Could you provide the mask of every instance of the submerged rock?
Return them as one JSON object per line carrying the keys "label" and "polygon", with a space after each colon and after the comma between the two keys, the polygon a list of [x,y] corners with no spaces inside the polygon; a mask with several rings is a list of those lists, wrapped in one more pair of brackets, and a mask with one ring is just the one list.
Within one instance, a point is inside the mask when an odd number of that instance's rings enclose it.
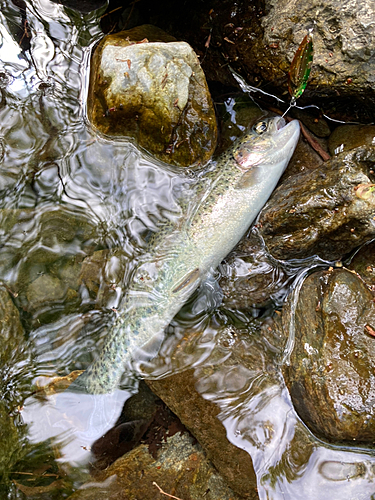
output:
{"label": "submerged rock", "polygon": [[159,488],[170,495],[188,500],[200,500],[204,498],[208,500],[241,500],[238,496],[229,488],[205,456],[200,446],[186,433],[177,433],[171,437],[168,437],[154,459],[145,444],[140,445],[119,459],[97,476],[93,482],[85,484],[68,499],[73,500],[146,500],[161,497]]}
{"label": "submerged rock", "polygon": [[79,273],[79,278],[78,282],[82,285],[86,287],[90,295],[99,307],[107,307],[112,302],[118,303],[116,299],[118,291],[121,287],[125,272],[126,264],[129,260],[125,257],[125,253],[120,249],[104,249],[96,251],[91,255],[86,257],[83,261]]}
{"label": "submerged rock", "polygon": [[218,418],[220,410],[217,405],[204,399],[195,388],[195,379],[191,370],[157,381],[146,381],[152,390],[158,395],[189,429],[204,449],[208,457],[228,483],[237,493],[241,494],[246,498],[256,498],[255,493],[256,478],[251,459],[249,455],[229,442],[226,436],[225,428]]}
{"label": "submerged rock", "polygon": [[28,286],[26,296],[28,303],[28,308],[30,311],[35,310],[44,305],[55,303],[62,303],[66,299],[73,299],[79,297],[76,291],[68,288],[59,278],[49,275],[41,275]]}
{"label": "submerged rock", "polygon": [[366,192],[359,187],[370,185],[374,178],[375,148],[362,146],[347,153],[343,153],[323,164],[320,168],[294,175],[286,179],[273,194],[268,203],[261,213],[258,222],[259,231],[272,255],[279,259],[305,258],[316,254],[325,259],[332,260],[338,259],[375,236],[375,194],[368,188]]}
{"label": "submerged rock", "polygon": [[117,459],[135,448],[140,444],[148,444],[150,453],[154,455],[158,449],[162,446],[163,440],[167,435],[171,436],[170,427],[174,428],[176,432],[180,430],[186,430],[173,414],[164,406],[162,402],[147,386],[144,381],[140,380],[138,387],[138,392],[132,395],[125,403],[120,416],[114,426],[92,444],[91,449],[93,458],[92,462],[94,469],[99,470],[105,469]]}
{"label": "submerged rock", "polygon": [[0,444],[1,448],[0,459],[0,492],[1,498],[9,498],[9,489],[15,489],[14,485],[12,485],[14,478],[14,473],[13,472],[17,463],[24,458],[29,449],[26,437],[27,430],[26,426],[19,425],[17,417],[11,416],[8,409],[2,400],[0,403],[0,424],[1,428],[0,437]]}
{"label": "submerged rock", "polygon": [[0,498],[8,498],[7,488],[12,484],[14,466],[26,455],[30,447],[26,439],[27,428],[19,422],[19,412],[23,402],[23,395],[30,390],[31,379],[29,362],[29,356],[25,336],[18,311],[4,286],[0,284],[0,416],[0,445],[1,449],[0,458]]}
{"label": "submerged rock", "polygon": [[2,375],[0,378],[0,394],[2,399],[13,400],[13,411],[20,403],[19,394],[22,389],[30,383],[31,374],[29,373],[30,367],[27,362],[29,354],[24,331],[22,326],[19,312],[4,285],[0,285],[0,371]]}
{"label": "submerged rock", "polygon": [[[244,444],[250,442],[259,448],[264,447],[277,433],[272,424],[267,422],[267,429],[246,424],[246,416],[249,412],[249,399],[256,396],[266,387],[274,383],[273,377],[279,379],[271,360],[275,353],[279,353],[284,340],[272,319],[268,319],[261,324],[249,325],[242,329],[231,326],[220,330],[215,337],[215,347],[200,368],[186,370],[158,380],[145,380],[154,393],[158,395],[179,418],[199,442],[208,457],[231,488],[238,494],[248,499],[258,499],[256,488],[256,478],[251,457]],[[176,360],[176,367],[184,357],[182,351],[189,357],[190,350],[197,350],[196,340],[193,335],[186,334],[186,345],[179,345],[170,357]],[[235,429],[241,429],[244,441],[235,446]],[[230,429],[223,424],[229,417]]]}
{"label": "submerged rock", "polygon": [[295,312],[292,307],[293,299],[289,299],[283,311],[283,328],[288,335],[292,324],[295,336],[294,347],[290,357],[289,365],[284,368],[286,379],[295,408],[301,418],[313,433],[330,441],[359,441],[373,444],[375,427],[375,306],[371,292],[357,275],[344,269],[315,272],[306,278],[298,295]]}
{"label": "submerged rock", "polygon": [[103,133],[112,136],[125,136],[134,138],[138,145],[165,162],[180,166],[187,166],[206,163],[212,155],[216,146],[217,132],[215,113],[205,78],[196,55],[187,43],[174,41],[172,37],[151,26],[144,26],[105,37],[96,48],[92,60],[88,105],[88,115],[94,126]]}
{"label": "submerged rock", "polygon": [[262,479],[263,484],[274,484],[283,477],[290,483],[297,480],[301,474],[301,469],[308,467],[309,460],[313,453],[316,446],[313,436],[308,434],[301,423],[297,421],[294,431],[294,435],[290,439],[288,445],[285,449],[281,458],[275,466],[271,466],[263,476]]}
{"label": "submerged rock", "polygon": [[81,297],[79,275],[84,255],[92,254],[99,238],[96,227],[84,214],[74,212],[65,207],[58,207],[54,209],[42,207],[35,209],[9,209],[0,211],[0,235],[6,235],[0,260],[0,271],[5,275],[11,271],[9,285],[14,294],[17,307],[31,314],[38,325],[44,321],[50,321],[54,314],[63,311],[65,304],[74,307],[80,303]]}

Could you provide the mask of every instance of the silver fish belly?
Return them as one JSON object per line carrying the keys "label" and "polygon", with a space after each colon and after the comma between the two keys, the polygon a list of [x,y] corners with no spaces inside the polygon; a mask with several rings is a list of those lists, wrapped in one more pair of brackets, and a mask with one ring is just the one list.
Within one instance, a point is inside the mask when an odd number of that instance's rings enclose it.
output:
{"label": "silver fish belly", "polygon": [[118,385],[126,364],[140,356],[144,349],[149,357],[156,354],[165,328],[211,270],[217,267],[224,257],[230,252],[247,230],[275,188],[293,153],[299,138],[299,124],[295,120],[286,125],[283,119],[278,117],[263,120],[218,159],[216,167],[208,176],[208,187],[184,221],[179,225],[179,229],[166,234],[154,244],[147,257],[137,265],[119,313],[105,340],[99,356],[73,384],[70,389],[96,394],[112,392]]}

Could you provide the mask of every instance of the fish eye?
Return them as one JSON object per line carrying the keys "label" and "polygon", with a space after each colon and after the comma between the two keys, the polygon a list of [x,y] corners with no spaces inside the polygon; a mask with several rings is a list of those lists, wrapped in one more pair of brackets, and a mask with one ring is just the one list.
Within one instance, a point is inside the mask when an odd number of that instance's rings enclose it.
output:
{"label": "fish eye", "polygon": [[265,121],[260,121],[255,125],[254,126],[254,131],[259,134],[260,134],[264,133],[267,129],[267,122]]}

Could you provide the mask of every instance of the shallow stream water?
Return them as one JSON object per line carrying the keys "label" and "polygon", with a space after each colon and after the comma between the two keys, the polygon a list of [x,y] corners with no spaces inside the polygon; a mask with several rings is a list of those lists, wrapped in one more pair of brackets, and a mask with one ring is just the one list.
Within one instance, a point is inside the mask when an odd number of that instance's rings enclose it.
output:
{"label": "shallow stream water", "polygon": [[[23,332],[13,336],[14,344],[10,354],[1,355],[3,373],[0,400],[0,426],[2,449],[0,453],[0,499],[27,499],[27,487],[59,481],[39,498],[66,498],[90,478],[87,464],[90,445],[117,420],[123,403],[136,388],[138,382],[130,377],[114,395],[85,397],[68,393],[42,398],[34,396],[35,382],[47,382],[55,374],[62,376],[88,365],[115,314],[135,260],[146,251],[148,237],[164,222],[177,220],[182,210],[180,200],[190,187],[195,174],[181,172],[157,163],[128,140],[107,140],[92,130],[86,119],[85,102],[90,51],[102,35],[98,20],[102,12],[79,15],[47,0],[27,1],[27,26],[18,8],[9,0],[0,2],[0,279],[20,313]],[[157,358],[138,367],[145,376],[157,378],[194,366],[196,387],[203,397],[217,404],[230,441],[250,454],[257,474],[260,499],[375,499],[375,458],[373,452],[362,448],[327,445],[315,439],[296,416],[280,373],[280,353],[267,342],[252,333],[252,324],[259,311],[246,315],[220,308],[220,289],[211,281],[197,293],[168,329],[168,335]],[[203,368],[214,361],[218,364],[230,355],[232,325],[250,334],[245,347],[261,359],[262,369],[252,371],[242,366],[218,369],[210,376]],[[88,275],[83,280],[81,264],[88,258],[106,262],[99,281]],[[35,481],[36,470],[46,464],[49,475]],[[184,350],[184,334],[191,331],[194,339]],[[227,110],[236,119],[232,101],[228,101]],[[29,38],[30,50],[23,50],[24,37]],[[218,346],[218,341],[224,334],[227,343]]]}

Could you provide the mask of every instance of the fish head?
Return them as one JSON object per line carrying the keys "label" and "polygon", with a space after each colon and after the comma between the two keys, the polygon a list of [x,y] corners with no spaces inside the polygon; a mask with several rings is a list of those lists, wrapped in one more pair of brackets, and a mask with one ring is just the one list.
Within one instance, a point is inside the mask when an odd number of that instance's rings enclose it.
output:
{"label": "fish head", "polygon": [[239,168],[245,172],[255,167],[264,166],[281,170],[280,176],[285,169],[293,153],[298,142],[300,131],[300,126],[298,120],[293,120],[287,124],[282,117],[263,118],[253,126],[249,133],[242,138],[235,149],[233,154]]}

